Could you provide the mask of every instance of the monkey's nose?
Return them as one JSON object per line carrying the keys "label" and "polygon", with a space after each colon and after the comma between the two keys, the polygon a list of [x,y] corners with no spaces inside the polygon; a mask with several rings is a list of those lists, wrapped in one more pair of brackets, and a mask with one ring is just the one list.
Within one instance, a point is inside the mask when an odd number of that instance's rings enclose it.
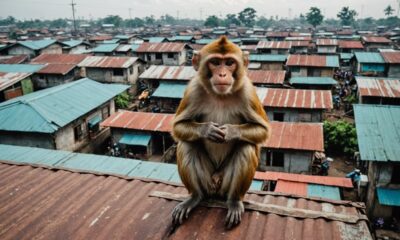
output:
{"label": "monkey's nose", "polygon": [[226,73],[219,73],[219,76],[222,77],[226,77]]}

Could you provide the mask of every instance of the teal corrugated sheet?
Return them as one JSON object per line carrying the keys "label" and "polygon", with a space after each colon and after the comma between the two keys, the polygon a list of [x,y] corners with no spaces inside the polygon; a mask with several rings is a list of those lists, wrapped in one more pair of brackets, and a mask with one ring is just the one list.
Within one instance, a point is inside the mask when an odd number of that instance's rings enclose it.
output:
{"label": "teal corrugated sheet", "polygon": [[336,85],[337,83],[333,78],[327,77],[292,77],[290,80],[290,84],[299,84],[316,85]]}
{"label": "teal corrugated sheet", "polygon": [[132,44],[131,46],[131,50],[134,51],[136,51],[140,46],[140,44]]}
{"label": "teal corrugated sheet", "polygon": [[26,41],[19,41],[18,44],[20,44],[31,49],[36,50],[42,49],[56,42],[56,40],[48,39],[49,40],[44,40]]}
{"label": "teal corrugated sheet", "polygon": [[193,38],[193,36],[175,36],[169,39],[172,41],[191,41]]}
{"label": "teal corrugated sheet", "polygon": [[250,61],[263,62],[282,62],[286,61],[287,57],[286,55],[282,55],[266,54],[253,54],[249,56]]}
{"label": "teal corrugated sheet", "polygon": [[161,82],[159,86],[155,91],[152,96],[152,97],[165,98],[174,98],[179,99],[183,98],[184,92],[187,86],[186,84],[169,83]]}
{"label": "teal corrugated sheet", "polygon": [[94,52],[112,52],[120,45],[117,43],[113,43],[111,44],[100,44],[95,48],[91,51]]}
{"label": "teal corrugated sheet", "polygon": [[74,47],[79,45],[84,41],[80,40],[71,40],[69,41],[64,41],[63,44],[68,45],[70,47]]}
{"label": "teal corrugated sheet", "polygon": [[0,64],[0,72],[7,72],[26,73],[34,73],[38,71],[42,68],[44,67],[44,65],[38,64]]}
{"label": "teal corrugated sheet", "polygon": [[103,45],[106,44],[119,44],[117,43],[121,40],[119,39],[112,39],[110,40],[105,40],[103,41]]}
{"label": "teal corrugated sheet", "polygon": [[114,36],[114,38],[119,39],[128,40],[129,38],[129,36],[127,35],[118,35]]}
{"label": "teal corrugated sheet", "polygon": [[337,187],[328,186],[312,184],[308,184],[307,187],[307,195],[311,197],[317,197],[335,200],[341,200],[339,188]]}
{"label": "teal corrugated sheet", "polygon": [[129,171],[128,176],[144,177],[145,178],[149,177],[158,167],[159,163],[142,161],[141,164],[140,164],[130,172]]}
{"label": "teal corrugated sheet", "polygon": [[159,43],[164,42],[166,38],[164,37],[149,37],[151,38],[147,38],[149,43]]}
{"label": "teal corrugated sheet", "polygon": [[153,170],[148,177],[151,178],[156,179],[160,179],[166,181],[170,181],[170,179],[175,175],[173,174],[177,173],[177,166],[173,164],[159,164],[158,167]]}
{"label": "teal corrugated sheet", "polygon": [[377,193],[379,202],[381,205],[394,206],[400,206],[400,189],[391,189],[378,187],[377,189]]}
{"label": "teal corrugated sheet", "polygon": [[262,190],[263,182],[264,181],[253,180],[251,186],[250,185],[250,190],[255,190],[260,191]]}
{"label": "teal corrugated sheet", "polygon": [[383,58],[380,53],[376,52],[355,52],[355,54],[356,58],[359,63],[380,63],[384,64],[385,62]]}
{"label": "teal corrugated sheet", "polygon": [[384,64],[368,63],[362,63],[361,66],[361,71],[364,72],[372,71],[375,72],[384,72],[385,70],[385,66]]}
{"label": "teal corrugated sheet", "polygon": [[141,133],[124,133],[120,140],[119,139],[119,143],[128,145],[139,146],[148,146],[149,143],[151,138],[151,134]]}
{"label": "teal corrugated sheet", "polygon": [[351,53],[340,53],[340,59],[346,60],[350,60],[353,56],[353,54]]}
{"label": "teal corrugated sheet", "polygon": [[339,67],[339,61],[338,56],[326,56],[326,66],[329,67]]}
{"label": "teal corrugated sheet", "polygon": [[358,139],[358,143],[362,160],[371,161],[400,161],[400,115],[400,107],[398,106],[380,105],[354,104],[355,119]]}

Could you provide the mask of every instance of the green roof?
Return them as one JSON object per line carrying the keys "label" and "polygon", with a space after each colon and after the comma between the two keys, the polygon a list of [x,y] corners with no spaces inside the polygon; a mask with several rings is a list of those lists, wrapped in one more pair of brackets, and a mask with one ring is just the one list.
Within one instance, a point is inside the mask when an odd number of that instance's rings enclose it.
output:
{"label": "green roof", "polygon": [[48,39],[49,40],[44,40],[26,41],[20,41],[16,43],[24,46],[33,50],[37,50],[42,49],[49,46],[49,45],[53,44],[57,42],[56,40]]}
{"label": "green roof", "polygon": [[316,85],[336,85],[337,83],[337,81],[330,77],[293,77],[289,80],[290,84],[299,84]]}
{"label": "green roof", "polygon": [[162,37],[151,37],[149,38],[144,38],[146,39],[150,42],[148,43],[159,43],[163,42],[168,38]]}
{"label": "green roof", "polygon": [[314,184],[307,184],[307,196],[312,197],[316,197],[329,199],[336,200],[341,200],[339,188],[334,186],[329,186]]}
{"label": "green roof", "polygon": [[120,144],[130,145],[137,146],[148,146],[151,138],[151,134],[149,133],[124,133],[119,141]]}
{"label": "green roof", "polygon": [[393,189],[378,187],[377,189],[377,193],[379,202],[381,205],[394,206],[400,206],[400,189]]}
{"label": "green roof", "polygon": [[103,52],[105,53],[112,52],[120,45],[117,43],[115,44],[100,44],[95,48],[91,51],[94,52],[99,52],[103,53]]}
{"label": "green roof", "polygon": [[38,71],[46,65],[38,64],[0,64],[0,72],[4,72],[9,73],[9,72],[22,73],[34,73]]}
{"label": "green roof", "polygon": [[131,46],[131,50],[134,51],[136,51],[140,46],[140,44],[132,44]]}
{"label": "green roof", "polygon": [[355,52],[355,56],[358,62],[363,63],[380,63],[384,64],[385,62],[383,58],[380,53],[376,52]]}
{"label": "green roof", "polygon": [[126,85],[114,84],[102,84],[86,78],[77,81],[35,92],[9,100],[0,104],[0,130],[9,131],[37,132],[46,133],[52,133],[105,103],[130,87]]}
{"label": "green roof", "polygon": [[165,98],[172,98],[179,99],[183,98],[184,92],[187,86],[187,84],[171,83],[164,82],[160,82],[160,84],[159,86],[152,95],[152,97]]}
{"label": "green roof", "polygon": [[329,67],[339,67],[339,60],[338,56],[332,56],[328,55],[327,57],[326,55],[326,66]]}
{"label": "green roof", "polygon": [[340,59],[346,60],[350,60],[354,55],[353,53],[340,53]]}
{"label": "green roof", "polygon": [[67,45],[69,47],[74,47],[79,45],[83,43],[83,41],[81,40],[72,40],[68,41],[64,41],[63,44]]}
{"label": "green roof", "polygon": [[117,39],[127,40],[131,37],[127,35],[117,35],[113,37]]}
{"label": "green roof", "polygon": [[175,36],[168,39],[171,41],[190,41],[195,38],[192,36]]}
{"label": "green roof", "polygon": [[286,61],[287,57],[286,55],[268,54],[251,54],[249,58],[251,60],[249,61],[258,62],[282,62]]}
{"label": "green roof", "polygon": [[359,149],[362,161],[383,161],[385,162],[390,161],[400,162],[400,115],[400,106],[381,105],[359,104],[354,104],[355,121],[356,125]]}

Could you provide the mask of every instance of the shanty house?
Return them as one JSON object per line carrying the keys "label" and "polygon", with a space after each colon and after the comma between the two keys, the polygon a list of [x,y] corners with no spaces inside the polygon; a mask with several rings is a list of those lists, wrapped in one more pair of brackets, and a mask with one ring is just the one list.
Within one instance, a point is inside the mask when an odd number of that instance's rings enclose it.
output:
{"label": "shanty house", "polygon": [[368,77],[356,76],[357,85],[358,87],[358,91],[359,103],[366,104],[374,104],[395,105],[400,105],[400,79],[386,78]]}
{"label": "shanty house", "polygon": [[65,45],[55,40],[50,40],[52,39],[48,40],[44,40],[26,41],[18,41],[18,42],[7,47],[8,54],[11,55],[18,55],[25,54],[30,56],[31,57],[35,57],[43,53],[56,54],[61,54],[62,52],[62,47]]}
{"label": "shanty house", "polygon": [[325,90],[329,90],[333,89],[333,87],[339,83],[336,80],[331,77],[293,77],[289,79],[289,83],[293,86],[298,89],[310,89]]}
{"label": "shanty house", "polygon": [[257,88],[257,93],[265,109],[269,119],[273,121],[292,122],[322,122],[323,118],[322,114],[325,110],[329,110],[333,107],[331,91],[323,90],[311,90],[289,89],[267,88],[261,88]]}
{"label": "shanty house", "polygon": [[398,219],[400,215],[400,155],[400,135],[399,126],[400,106],[359,104],[354,105],[355,120],[360,157],[364,172],[368,175],[369,182],[365,200],[367,207],[367,212],[369,217],[374,218],[382,217],[386,220],[396,217]]}
{"label": "shanty house", "polygon": [[291,42],[287,41],[261,41],[259,42],[258,43],[256,49],[259,54],[289,54],[289,50],[291,47]]}
{"label": "shanty house", "polygon": [[135,51],[138,57],[143,60],[150,64],[157,65],[173,65],[177,66],[185,64],[187,59],[188,51],[190,47],[184,43],[149,43],[145,42],[140,45]]}
{"label": "shanty house", "polygon": [[267,38],[267,40],[272,41],[281,41],[285,40],[285,38],[289,37],[289,32],[267,32],[266,36]]}
{"label": "shanty house", "polygon": [[387,66],[387,77],[400,78],[400,51],[387,52],[383,51],[381,54]]}
{"label": "shanty house", "polygon": [[303,54],[308,53],[308,49],[310,44],[310,41],[298,40],[292,40],[288,41],[288,40],[286,41],[290,42],[291,47],[289,52],[293,54]]}
{"label": "shanty house", "polygon": [[338,49],[340,53],[353,53],[359,51],[363,51],[364,49],[364,47],[360,41],[341,40],[340,40],[338,42]]}
{"label": "shanty house", "polygon": [[358,75],[367,76],[381,76],[381,77],[385,76],[385,61],[382,57],[380,53],[376,52],[356,52],[351,60],[351,64],[354,72]]}
{"label": "shanty house", "polygon": [[86,53],[89,48],[90,48],[90,44],[81,40],[70,40],[68,41],[64,41],[63,44],[65,45],[62,50],[62,53],[67,54],[77,54]]}
{"label": "shanty house", "polygon": [[175,113],[179,105],[181,99],[183,98],[185,90],[188,84],[184,83],[175,83],[168,81],[161,81],[157,89],[152,93],[151,98],[151,99],[155,100],[154,103],[155,103],[160,107],[161,111],[161,112],[170,113]]}
{"label": "shanty house", "polygon": [[292,77],[332,77],[335,69],[339,67],[339,61],[338,56],[322,55],[289,55],[286,65],[290,72]]}
{"label": "shanty house", "polygon": [[0,144],[6,144],[75,151],[93,151],[109,137],[109,132],[99,130],[99,124],[102,119],[106,119],[109,115],[115,112],[114,99],[117,95],[125,91],[130,86],[122,85],[105,85],[89,79],[83,79],[59,86],[39,91],[4,102],[0,104]]}
{"label": "shanty house", "polygon": [[336,39],[330,39],[322,38],[316,40],[317,52],[317,53],[322,54],[334,54],[337,52],[338,42]]}
{"label": "shanty house", "polygon": [[248,70],[248,76],[253,83],[253,85],[261,87],[283,87],[284,82],[286,74],[286,71],[279,71],[259,70]]}
{"label": "shanty house", "polygon": [[249,69],[258,70],[284,70],[284,66],[287,56],[285,55],[264,54],[263,54],[251,54],[249,57],[250,62],[249,67]]}
{"label": "shanty house", "polygon": [[362,36],[361,40],[367,52],[377,52],[379,48],[380,49],[388,49],[392,48],[391,43],[392,43],[391,40],[388,39],[384,37],[376,36]]}

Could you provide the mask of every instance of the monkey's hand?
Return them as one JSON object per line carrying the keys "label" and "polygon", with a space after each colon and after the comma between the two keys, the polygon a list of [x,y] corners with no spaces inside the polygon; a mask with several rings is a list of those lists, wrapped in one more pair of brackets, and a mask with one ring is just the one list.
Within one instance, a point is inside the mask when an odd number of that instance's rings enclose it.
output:
{"label": "monkey's hand", "polygon": [[218,124],[213,122],[209,122],[202,124],[200,128],[200,136],[211,141],[221,143],[219,142],[224,142],[224,139],[225,135],[224,131],[220,129]]}
{"label": "monkey's hand", "polygon": [[225,124],[220,127],[220,128],[224,133],[224,142],[228,142],[234,140],[240,139],[241,135],[241,133],[239,127],[236,125],[229,124]]}

